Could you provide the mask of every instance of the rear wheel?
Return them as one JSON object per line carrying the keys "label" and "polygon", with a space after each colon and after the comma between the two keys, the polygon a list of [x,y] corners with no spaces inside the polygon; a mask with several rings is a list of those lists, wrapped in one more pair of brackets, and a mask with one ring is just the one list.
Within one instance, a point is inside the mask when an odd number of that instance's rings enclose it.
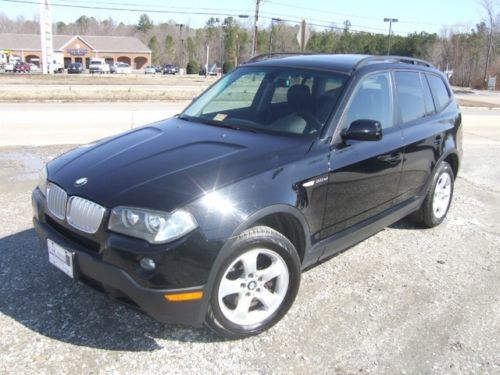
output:
{"label": "rear wheel", "polygon": [[433,227],[439,225],[445,219],[451,203],[454,187],[454,174],[450,165],[446,162],[442,162],[438,167],[434,177],[432,185],[428,192],[426,197],[420,209],[417,213],[417,217],[422,225],[429,227]]}
{"label": "rear wheel", "polygon": [[258,226],[243,232],[234,243],[232,254],[223,263],[218,273],[212,293],[209,309],[206,320],[207,325],[218,334],[230,338],[242,338],[257,334],[268,329],[280,320],[286,313],[291,306],[296,296],[300,282],[300,261],[296,250],[289,240],[278,232],[268,227]]}

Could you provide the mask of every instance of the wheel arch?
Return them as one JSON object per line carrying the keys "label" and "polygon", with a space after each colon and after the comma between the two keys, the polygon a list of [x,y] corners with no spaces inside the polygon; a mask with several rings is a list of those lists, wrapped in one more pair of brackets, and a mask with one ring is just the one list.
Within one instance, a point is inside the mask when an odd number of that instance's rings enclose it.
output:
{"label": "wheel arch", "polygon": [[[299,236],[292,240],[285,234],[281,232],[279,232],[288,238],[295,246],[294,241],[303,241],[302,247],[298,250],[301,263],[306,253],[311,246],[310,233],[308,224],[305,218],[299,210],[293,206],[280,204],[266,207],[252,214],[234,230],[232,234],[223,245],[212,266],[205,288],[205,295],[202,308],[200,310],[199,322],[203,321],[206,313],[216,277],[219,269],[223,261],[230,255],[232,246],[238,236],[246,230],[257,225],[265,225],[272,222],[278,217],[283,218],[288,221],[288,230],[295,229],[300,229]],[[278,231],[276,228],[272,228]]]}
{"label": "wheel arch", "polygon": [[443,156],[442,161],[443,161],[447,162],[451,167],[453,171],[454,175],[453,177],[456,179],[460,165],[458,154],[454,152],[451,152]]}

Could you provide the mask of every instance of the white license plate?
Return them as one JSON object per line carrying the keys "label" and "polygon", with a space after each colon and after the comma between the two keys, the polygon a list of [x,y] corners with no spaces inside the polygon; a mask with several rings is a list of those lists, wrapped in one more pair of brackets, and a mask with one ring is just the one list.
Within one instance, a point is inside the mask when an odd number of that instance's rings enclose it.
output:
{"label": "white license plate", "polygon": [[47,245],[49,258],[49,262],[70,277],[74,279],[73,261],[74,253],[71,252],[65,249],[61,246],[57,244],[53,241],[47,238]]}

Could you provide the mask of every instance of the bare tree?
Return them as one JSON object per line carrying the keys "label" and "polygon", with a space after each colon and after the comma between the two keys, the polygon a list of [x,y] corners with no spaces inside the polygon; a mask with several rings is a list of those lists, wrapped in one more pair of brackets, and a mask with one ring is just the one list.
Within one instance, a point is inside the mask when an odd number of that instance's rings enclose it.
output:
{"label": "bare tree", "polygon": [[480,4],[481,4],[486,14],[486,21],[489,31],[487,41],[487,46],[485,66],[484,73],[484,82],[488,81],[488,71],[490,62],[490,58],[492,53],[492,49],[493,33],[495,25],[495,21],[496,17],[494,9],[494,5],[492,0],[480,0]]}

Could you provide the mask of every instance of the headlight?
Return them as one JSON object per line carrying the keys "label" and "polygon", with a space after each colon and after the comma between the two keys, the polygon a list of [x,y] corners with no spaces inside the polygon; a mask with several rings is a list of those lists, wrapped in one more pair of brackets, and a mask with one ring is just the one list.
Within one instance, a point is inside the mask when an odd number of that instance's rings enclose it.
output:
{"label": "headlight", "polygon": [[45,166],[39,171],[38,182],[38,187],[45,197],[46,194],[47,182],[48,175],[47,172],[47,167]]}
{"label": "headlight", "polygon": [[178,210],[170,214],[165,212],[155,211],[137,208],[123,207],[117,207],[112,210],[108,226],[109,230],[116,232],[143,239],[150,243],[157,244],[170,242],[179,238],[196,229],[198,225],[195,219],[189,212],[182,210]]}

